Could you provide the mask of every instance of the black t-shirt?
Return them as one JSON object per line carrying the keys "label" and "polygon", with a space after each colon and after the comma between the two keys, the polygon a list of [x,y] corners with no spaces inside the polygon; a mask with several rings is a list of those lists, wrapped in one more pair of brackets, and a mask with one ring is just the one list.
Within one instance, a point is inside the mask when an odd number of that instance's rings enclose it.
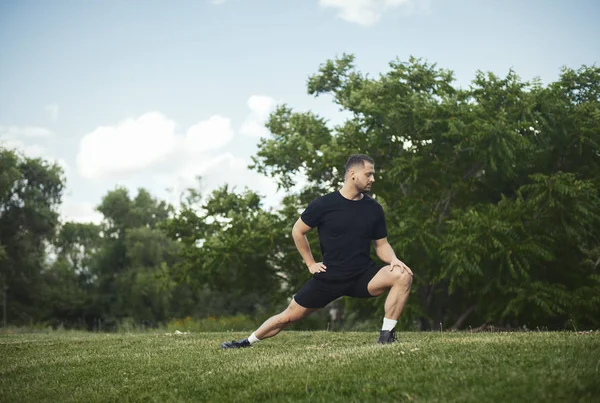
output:
{"label": "black t-shirt", "polygon": [[311,227],[317,227],[324,264],[327,268],[325,273],[319,273],[318,277],[324,279],[331,279],[348,278],[363,271],[369,265],[373,263],[370,254],[371,241],[387,237],[387,231],[383,209],[377,201],[366,195],[362,199],[354,201],[344,197],[338,190],[311,201],[301,216],[302,222]]}

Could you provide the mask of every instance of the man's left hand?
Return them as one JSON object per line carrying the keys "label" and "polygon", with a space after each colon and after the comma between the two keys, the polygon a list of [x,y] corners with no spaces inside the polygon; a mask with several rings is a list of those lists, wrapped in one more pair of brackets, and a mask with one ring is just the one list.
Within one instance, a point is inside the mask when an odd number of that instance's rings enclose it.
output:
{"label": "man's left hand", "polygon": [[413,272],[412,271],[405,263],[400,260],[396,258],[393,258],[390,264],[390,271],[392,271],[396,268],[400,269],[403,274],[405,270],[412,276],[413,276]]}

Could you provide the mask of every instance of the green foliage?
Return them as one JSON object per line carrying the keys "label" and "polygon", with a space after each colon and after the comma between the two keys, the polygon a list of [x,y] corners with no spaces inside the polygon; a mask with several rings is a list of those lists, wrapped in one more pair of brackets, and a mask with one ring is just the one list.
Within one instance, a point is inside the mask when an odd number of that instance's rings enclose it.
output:
{"label": "green foliage", "polygon": [[[271,134],[260,140],[251,168],[274,179],[287,193],[278,209],[265,210],[260,195],[247,189],[240,191],[224,186],[205,196],[191,187],[182,197],[180,206],[172,206],[140,188],[134,196],[125,188],[115,188],[104,196],[97,208],[104,218],[101,224],[58,223],[56,209],[61,199],[64,183],[60,167],[42,160],[26,158],[11,150],[0,149],[0,287],[8,286],[9,323],[40,321],[56,326],[116,330],[129,320],[132,326],[164,326],[171,318],[239,316],[257,321],[283,308],[310,275],[294,245],[290,230],[309,201],[342,185],[344,166],[349,154],[366,153],[375,159],[376,177],[373,197],[384,206],[390,242],[398,256],[415,272],[412,293],[398,325],[405,329],[467,328],[488,324],[507,327],[591,328],[600,325],[600,67],[564,68],[556,81],[543,86],[539,80],[524,83],[512,69],[504,76],[478,71],[468,88],[456,88],[453,73],[417,58],[391,61],[388,71],[374,78],[358,72],[351,54],[324,63],[307,81],[307,93],[316,96],[328,95],[350,117],[335,128],[313,112],[296,112],[286,103],[277,107],[266,124]],[[372,317],[382,317],[385,297],[373,300],[343,300],[347,326],[371,326]],[[315,259],[321,259],[316,230],[307,234]],[[328,322],[324,313],[305,325],[319,327]],[[292,194],[297,177],[306,177],[307,186]]]}
{"label": "green foliage", "polygon": [[42,270],[45,264],[46,247],[53,238],[58,219],[57,208],[60,202],[64,185],[63,171],[58,164],[22,156],[16,151],[0,147],[0,289],[7,288],[7,315],[11,324],[20,324],[39,319],[42,311],[43,302],[40,297],[43,289]]}
{"label": "green foliage", "polygon": [[94,259],[94,271],[97,277],[95,284],[97,288],[97,309],[106,320],[115,324],[124,318],[129,317],[152,324],[165,321],[170,317],[170,304],[176,284],[171,277],[171,268],[179,259],[179,246],[167,237],[158,227],[172,212],[172,207],[161,201],[152,198],[146,190],[140,189],[135,197],[131,197],[125,188],[117,188],[106,195],[97,209],[106,217],[101,227],[103,235],[100,248]]}
{"label": "green foliage", "polygon": [[[414,270],[413,295],[405,312],[407,325],[417,318],[424,329],[451,326],[480,325],[483,321],[508,326],[553,324],[560,327],[573,320],[592,326],[599,326],[600,308],[595,297],[584,301],[580,295],[600,295],[597,279],[599,264],[589,265],[598,255],[600,152],[600,68],[584,66],[576,71],[566,68],[558,81],[545,87],[538,82],[524,83],[512,70],[503,78],[491,73],[478,72],[469,89],[454,89],[452,73],[414,58],[390,63],[390,71],[374,79],[356,72],[353,56],[347,55],[328,61],[308,81],[308,92],[315,95],[328,94],[351,116],[343,125],[327,130],[322,119],[310,113],[294,112],[287,106],[277,110],[267,124],[273,136],[262,141],[254,161],[257,171],[273,175],[283,187],[289,187],[292,174],[305,173],[310,183],[298,197],[305,203],[320,193],[341,186],[343,165],[351,153],[366,153],[375,159],[377,175],[373,196],[385,207],[390,241],[397,254]],[[359,310],[370,302],[348,303],[348,308]],[[311,133],[304,122],[311,122]],[[382,298],[376,304],[381,311]]]}
{"label": "green foliage", "polygon": [[175,277],[181,282],[190,284],[197,289],[206,286],[213,291],[228,292],[231,298],[239,298],[247,301],[247,306],[239,308],[241,313],[251,314],[255,312],[255,304],[277,303],[277,292],[281,275],[272,263],[272,252],[277,238],[280,234],[276,225],[277,216],[260,208],[260,196],[248,190],[238,194],[229,191],[228,186],[215,190],[205,201],[200,198],[195,200],[196,204],[184,204],[171,220],[166,221],[162,227],[172,238],[178,240],[184,257],[175,267]]}

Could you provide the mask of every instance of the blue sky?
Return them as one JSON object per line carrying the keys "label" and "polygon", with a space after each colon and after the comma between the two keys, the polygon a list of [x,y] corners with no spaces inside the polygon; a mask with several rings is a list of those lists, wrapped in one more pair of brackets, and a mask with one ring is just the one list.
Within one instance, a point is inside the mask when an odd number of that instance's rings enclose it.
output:
{"label": "blue sky", "polygon": [[267,135],[262,126],[269,113],[277,103],[285,102],[298,111],[312,110],[336,123],[344,118],[327,97],[315,99],[306,93],[306,81],[325,61],[345,52],[355,54],[358,70],[375,75],[386,71],[391,60],[418,56],[455,72],[458,86],[467,86],[477,70],[492,71],[503,76],[512,67],[524,80],[538,76],[545,82],[556,80],[562,66],[576,67],[600,63],[600,2],[579,0],[565,1],[336,0],[104,1],[5,1],[0,2],[0,141],[27,154],[58,160],[67,171],[68,185],[62,210],[63,218],[83,221],[100,219],[94,208],[106,192],[119,184],[134,190],[143,185],[159,198],[172,198],[165,188],[179,189],[192,183],[194,175],[203,174],[207,191],[225,182],[241,189],[245,184],[267,196],[266,205],[275,205],[281,194],[276,194],[273,181],[246,169],[260,136]]}

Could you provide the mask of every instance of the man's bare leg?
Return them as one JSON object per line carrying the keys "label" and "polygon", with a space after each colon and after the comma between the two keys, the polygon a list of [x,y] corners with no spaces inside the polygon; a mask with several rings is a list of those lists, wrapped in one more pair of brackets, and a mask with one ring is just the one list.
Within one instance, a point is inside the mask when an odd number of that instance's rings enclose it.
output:
{"label": "man's bare leg", "polygon": [[313,309],[305,308],[300,305],[293,299],[292,300],[288,307],[282,312],[266,320],[254,333],[258,339],[263,339],[272,337],[276,335],[284,328],[308,316],[319,309]]}
{"label": "man's bare leg", "polygon": [[[385,311],[384,324],[381,332],[385,331],[392,332],[398,318],[402,312],[407,301],[412,283],[412,275],[396,266],[391,272],[389,265],[380,269],[378,273],[371,280],[368,285],[368,290],[371,295],[378,296],[389,290],[384,307]],[[392,335],[392,340],[396,337]]]}
{"label": "man's bare leg", "polygon": [[238,341],[226,342],[221,344],[221,349],[247,347],[256,341],[275,336],[283,329],[317,311],[319,309],[305,308],[300,305],[293,299],[292,300],[288,307],[282,312],[268,319],[248,338]]}

